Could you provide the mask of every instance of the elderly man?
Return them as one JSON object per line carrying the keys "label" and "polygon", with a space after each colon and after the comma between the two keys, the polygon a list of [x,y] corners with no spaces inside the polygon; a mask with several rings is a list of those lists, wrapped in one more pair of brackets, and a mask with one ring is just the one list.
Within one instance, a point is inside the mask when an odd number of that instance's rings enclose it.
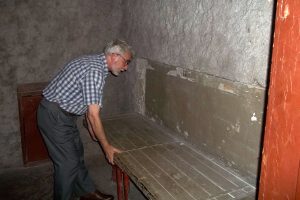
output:
{"label": "elderly man", "polygon": [[76,59],[67,64],[50,83],[43,92],[44,99],[40,103],[37,116],[38,120],[38,125],[46,145],[54,166],[54,199],[67,200],[71,198],[72,194],[79,196],[83,199],[111,200],[114,196],[101,193],[96,189],[94,184],[88,174],[83,158],[84,152],[78,129],[76,126],[76,120],[78,116],[85,114],[88,124],[89,131],[93,139],[99,141],[108,161],[113,164],[114,153],[120,152],[120,150],[112,146],[108,141],[104,131],[99,113],[102,106],[103,89],[106,77],[109,71],[117,77],[121,72],[126,71],[134,53],[131,47],[125,42],[121,40],[116,40],[107,44],[102,54],[85,56]]}

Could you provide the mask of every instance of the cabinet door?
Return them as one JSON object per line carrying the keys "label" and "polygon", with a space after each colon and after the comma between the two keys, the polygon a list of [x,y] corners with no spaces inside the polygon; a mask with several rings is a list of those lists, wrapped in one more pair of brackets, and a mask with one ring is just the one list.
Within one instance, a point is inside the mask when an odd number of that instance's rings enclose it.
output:
{"label": "cabinet door", "polygon": [[23,96],[21,101],[23,124],[23,140],[25,141],[22,141],[23,145],[24,154],[24,162],[25,164],[29,162],[38,161],[44,160],[48,158],[48,154],[44,143],[41,135],[38,128],[37,123],[37,112],[38,106],[42,98],[41,94],[36,96]]}

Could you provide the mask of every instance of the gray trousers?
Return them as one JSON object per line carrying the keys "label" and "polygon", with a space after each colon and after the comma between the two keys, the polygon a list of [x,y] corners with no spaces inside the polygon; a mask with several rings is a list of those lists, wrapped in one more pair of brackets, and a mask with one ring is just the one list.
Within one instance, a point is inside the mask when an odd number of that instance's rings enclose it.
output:
{"label": "gray trousers", "polygon": [[95,187],[89,175],[84,163],[84,151],[83,146],[76,123],[77,116],[71,115],[65,112],[55,103],[50,102],[45,99],[43,99],[40,104],[38,109],[37,116],[39,128],[48,150],[50,158],[52,159],[54,167],[54,200],[69,200],[74,193],[77,196],[82,196],[87,193],[95,191]]}

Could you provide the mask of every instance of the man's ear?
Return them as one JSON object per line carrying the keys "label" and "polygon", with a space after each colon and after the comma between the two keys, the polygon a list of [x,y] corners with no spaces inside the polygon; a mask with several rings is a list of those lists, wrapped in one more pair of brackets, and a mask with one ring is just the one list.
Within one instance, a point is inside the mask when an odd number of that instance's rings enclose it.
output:
{"label": "man's ear", "polygon": [[117,54],[113,53],[109,55],[111,55],[112,62],[115,62],[118,58]]}
{"label": "man's ear", "polygon": [[106,56],[106,60],[109,68],[113,62],[113,54],[109,53],[111,54],[107,54]]}

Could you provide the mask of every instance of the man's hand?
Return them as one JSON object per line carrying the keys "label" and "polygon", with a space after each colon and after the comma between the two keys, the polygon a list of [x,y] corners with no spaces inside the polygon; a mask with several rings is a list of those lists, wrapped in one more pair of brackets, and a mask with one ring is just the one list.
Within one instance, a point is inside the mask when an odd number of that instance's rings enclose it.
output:
{"label": "man's hand", "polygon": [[122,151],[109,144],[108,144],[104,146],[103,145],[103,149],[105,153],[106,157],[110,164],[111,163],[113,166],[114,164],[114,154],[117,153],[121,153]]}
{"label": "man's hand", "polygon": [[107,159],[110,162],[108,163],[114,164],[113,157],[114,159],[114,153],[119,153],[122,151],[118,149],[109,144],[109,143],[107,140],[104,130],[101,120],[100,115],[100,106],[96,104],[92,104],[88,106],[87,117],[87,119],[90,124],[90,131],[92,138],[98,140],[101,145],[103,149]]}

